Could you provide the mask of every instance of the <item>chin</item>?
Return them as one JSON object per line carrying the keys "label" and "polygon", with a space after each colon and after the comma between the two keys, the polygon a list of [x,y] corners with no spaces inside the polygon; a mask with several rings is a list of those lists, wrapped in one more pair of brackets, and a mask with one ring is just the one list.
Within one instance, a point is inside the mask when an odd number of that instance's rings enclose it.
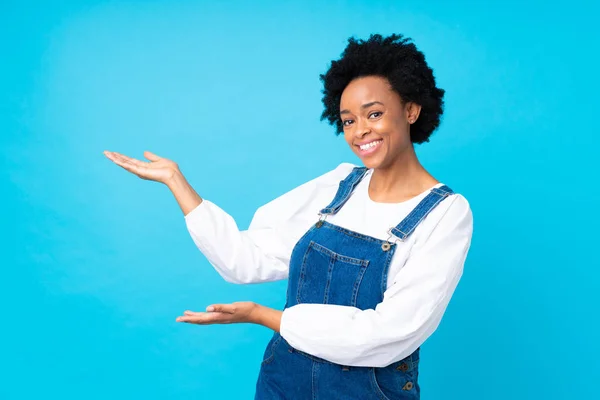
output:
{"label": "chin", "polygon": [[383,163],[383,159],[382,161],[379,157],[360,157],[361,160],[364,166],[370,169],[375,169],[380,168]]}

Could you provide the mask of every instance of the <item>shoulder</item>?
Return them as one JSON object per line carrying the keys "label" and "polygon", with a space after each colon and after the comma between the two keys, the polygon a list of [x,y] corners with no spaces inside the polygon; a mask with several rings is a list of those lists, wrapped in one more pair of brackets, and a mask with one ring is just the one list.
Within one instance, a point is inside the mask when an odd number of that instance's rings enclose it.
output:
{"label": "shoulder", "polygon": [[455,193],[447,197],[447,212],[452,216],[458,217],[472,215],[471,207],[469,202],[466,197],[459,193]]}
{"label": "shoulder", "polygon": [[469,201],[461,194],[455,193],[450,195],[440,202],[421,223],[417,228],[417,241],[421,243],[428,240],[433,233],[437,238],[452,235],[471,237],[473,229],[473,215]]}
{"label": "shoulder", "polygon": [[448,223],[465,222],[472,223],[472,212],[470,204],[466,197],[459,193],[453,193],[441,202],[432,212],[438,215],[439,222]]}

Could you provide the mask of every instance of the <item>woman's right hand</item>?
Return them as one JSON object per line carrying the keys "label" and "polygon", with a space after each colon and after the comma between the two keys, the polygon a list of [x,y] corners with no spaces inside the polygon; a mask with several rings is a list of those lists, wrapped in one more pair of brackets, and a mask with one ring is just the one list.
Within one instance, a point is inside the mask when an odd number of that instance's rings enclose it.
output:
{"label": "woman's right hand", "polygon": [[144,156],[149,162],[137,160],[115,152],[105,151],[104,153],[106,157],[119,166],[143,179],[161,182],[169,187],[185,216],[202,203],[202,199],[189,184],[179,169],[178,165],[174,162],[165,158],[160,157],[148,151],[144,152]]}
{"label": "woman's right hand", "polygon": [[119,166],[143,179],[159,182],[166,184],[175,177],[175,176],[179,171],[178,165],[174,162],[165,158],[160,157],[150,152],[145,151],[143,156],[149,160],[149,162],[138,160],[115,152],[105,151],[104,153],[106,157]]}

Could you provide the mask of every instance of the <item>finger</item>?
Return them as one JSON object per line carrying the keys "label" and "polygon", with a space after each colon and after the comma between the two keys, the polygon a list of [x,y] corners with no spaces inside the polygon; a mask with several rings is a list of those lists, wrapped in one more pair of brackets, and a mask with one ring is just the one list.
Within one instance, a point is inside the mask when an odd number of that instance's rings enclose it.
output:
{"label": "finger", "polygon": [[124,162],[126,161],[126,158],[122,155],[118,153],[109,151],[105,151],[104,153],[108,159],[109,158],[111,161],[115,162],[118,160]]}
{"label": "finger", "polygon": [[148,165],[148,163],[143,161],[138,160],[118,153],[113,152],[114,157],[124,162],[127,162],[137,166],[144,167]]}
{"label": "finger", "polygon": [[111,158],[115,158],[128,159],[129,157],[117,152],[113,151],[104,151],[104,153],[107,157]]}
{"label": "finger", "polygon": [[124,161],[118,158],[114,158],[116,159],[112,159],[113,162],[128,171],[133,173],[137,175],[144,175],[144,172],[145,168],[140,166],[138,166],[128,161]]}
{"label": "finger", "polygon": [[148,151],[145,151],[144,153],[144,157],[151,161],[155,162],[161,160],[162,158],[155,154]]}
{"label": "finger", "polygon": [[236,309],[234,305],[230,304],[215,304],[208,306],[206,310],[208,312],[217,312],[230,314],[234,314]]}
{"label": "finger", "polygon": [[209,320],[206,318],[204,318],[200,315],[193,315],[195,316],[187,315],[183,315],[185,316],[180,316],[176,318],[176,322],[193,323],[197,324],[208,323]]}
{"label": "finger", "polygon": [[104,155],[112,161],[114,161],[116,158],[116,156],[114,152],[108,151],[104,151]]}
{"label": "finger", "polygon": [[228,323],[228,315],[220,313],[196,313],[193,315],[184,315],[176,318],[176,322],[181,322],[197,324],[205,324]]}

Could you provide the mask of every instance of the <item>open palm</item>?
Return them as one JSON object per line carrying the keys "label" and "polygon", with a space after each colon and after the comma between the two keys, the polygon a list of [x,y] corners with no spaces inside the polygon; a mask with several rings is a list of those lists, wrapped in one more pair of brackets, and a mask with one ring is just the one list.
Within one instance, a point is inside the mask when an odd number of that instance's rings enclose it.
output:
{"label": "open palm", "polygon": [[165,158],[160,157],[150,152],[146,151],[144,153],[144,157],[150,161],[141,161],[115,152],[105,151],[104,153],[106,157],[119,166],[143,179],[165,183],[174,176],[178,169],[178,165],[174,162]]}

